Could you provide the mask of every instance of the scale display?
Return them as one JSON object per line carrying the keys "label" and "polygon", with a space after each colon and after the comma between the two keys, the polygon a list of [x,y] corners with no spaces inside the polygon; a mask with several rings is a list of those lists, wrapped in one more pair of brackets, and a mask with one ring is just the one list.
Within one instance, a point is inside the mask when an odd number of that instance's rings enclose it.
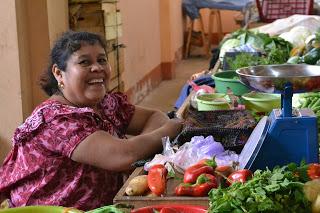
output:
{"label": "scale display", "polygon": [[320,66],[304,65],[288,65],[269,65],[241,68],[236,71],[240,78],[240,81],[254,90],[267,93],[281,93],[281,109],[275,109],[270,113],[269,117],[262,118],[250,136],[239,157],[240,168],[245,168],[253,170],[259,169],[272,168],[277,165],[281,166],[292,162],[299,163],[303,160],[308,163],[319,162],[317,127],[317,118],[311,109],[298,109],[292,112],[292,99],[293,93],[320,91]]}

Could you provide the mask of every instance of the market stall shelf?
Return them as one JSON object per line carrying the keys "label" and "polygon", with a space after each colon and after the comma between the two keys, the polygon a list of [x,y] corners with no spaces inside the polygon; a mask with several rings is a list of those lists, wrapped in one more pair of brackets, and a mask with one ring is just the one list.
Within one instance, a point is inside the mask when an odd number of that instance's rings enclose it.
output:
{"label": "market stall shelf", "polygon": [[[139,208],[147,206],[155,205],[168,204],[181,204],[196,205],[208,207],[209,203],[209,197],[199,197],[179,196],[175,196],[174,192],[175,188],[181,181],[176,178],[172,178],[168,179],[167,184],[167,188],[165,196],[156,196],[158,197],[150,196],[127,196],[125,192],[126,187],[127,187],[130,180],[139,175],[145,174],[143,167],[137,167],[119,191],[113,200],[115,204],[118,203],[122,203],[129,204],[134,206],[134,208]],[[181,175],[177,173],[177,176]]]}

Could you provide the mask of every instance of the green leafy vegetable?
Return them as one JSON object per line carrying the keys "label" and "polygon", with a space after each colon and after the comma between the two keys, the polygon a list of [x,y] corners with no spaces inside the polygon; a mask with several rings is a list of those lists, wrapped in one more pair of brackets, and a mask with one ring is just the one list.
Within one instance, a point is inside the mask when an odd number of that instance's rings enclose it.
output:
{"label": "green leafy vegetable", "polygon": [[276,167],[271,171],[267,169],[266,171],[256,170],[252,179],[243,184],[239,183],[235,183],[227,188],[220,188],[211,190],[208,197],[210,198],[208,211],[211,213],[238,212],[256,213],[257,212],[272,212],[276,213],[287,212],[289,208],[291,213],[310,212],[311,204],[304,195],[303,190],[303,183],[298,181],[298,176],[297,178],[287,165],[284,167]]}
{"label": "green leafy vegetable", "polygon": [[225,52],[229,50],[231,46],[229,43],[232,43],[232,47],[236,46],[249,45],[253,47],[257,50],[263,53],[262,57],[255,56],[247,53],[245,57],[243,55],[236,57],[231,66],[228,61],[229,67],[234,67],[233,69],[249,66],[261,65],[274,64],[281,64],[286,63],[290,56],[290,52],[292,48],[291,44],[280,37],[276,36],[269,36],[268,34],[250,31],[241,29],[241,30],[236,31],[226,38],[220,43],[220,49],[223,51],[220,54],[220,58],[223,57]]}
{"label": "green leafy vegetable", "polygon": [[249,53],[239,53],[234,59],[232,58],[228,58],[226,59],[229,66],[231,70],[235,70],[244,67],[260,65],[264,65],[267,64],[267,60],[265,58],[257,56],[258,55],[253,55]]}
{"label": "green leafy vegetable", "polygon": [[133,208],[133,206],[132,205],[124,204],[121,203],[119,204],[105,206],[95,209],[85,212],[87,213],[130,213]]}

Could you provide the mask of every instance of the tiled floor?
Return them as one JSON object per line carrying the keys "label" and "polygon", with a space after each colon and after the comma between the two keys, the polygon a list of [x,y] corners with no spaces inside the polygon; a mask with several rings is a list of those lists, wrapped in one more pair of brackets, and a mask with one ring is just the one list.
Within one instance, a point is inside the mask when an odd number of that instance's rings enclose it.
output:
{"label": "tiled floor", "polygon": [[177,64],[176,69],[176,77],[171,80],[164,81],[146,97],[137,105],[159,109],[164,112],[166,112],[174,110],[174,105],[178,97],[183,86],[191,76],[193,74],[208,69],[209,65],[209,59],[202,57],[193,57],[186,60],[182,60],[181,62]]}

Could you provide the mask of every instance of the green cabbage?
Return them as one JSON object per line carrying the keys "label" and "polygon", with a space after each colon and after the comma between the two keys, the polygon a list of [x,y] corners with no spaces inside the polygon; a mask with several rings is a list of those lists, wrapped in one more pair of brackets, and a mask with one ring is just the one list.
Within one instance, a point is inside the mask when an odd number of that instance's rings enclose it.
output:
{"label": "green cabbage", "polygon": [[225,41],[222,45],[220,51],[219,57],[222,62],[223,60],[223,56],[224,58],[225,53],[234,48],[240,46],[240,40],[236,39],[229,39]]}

